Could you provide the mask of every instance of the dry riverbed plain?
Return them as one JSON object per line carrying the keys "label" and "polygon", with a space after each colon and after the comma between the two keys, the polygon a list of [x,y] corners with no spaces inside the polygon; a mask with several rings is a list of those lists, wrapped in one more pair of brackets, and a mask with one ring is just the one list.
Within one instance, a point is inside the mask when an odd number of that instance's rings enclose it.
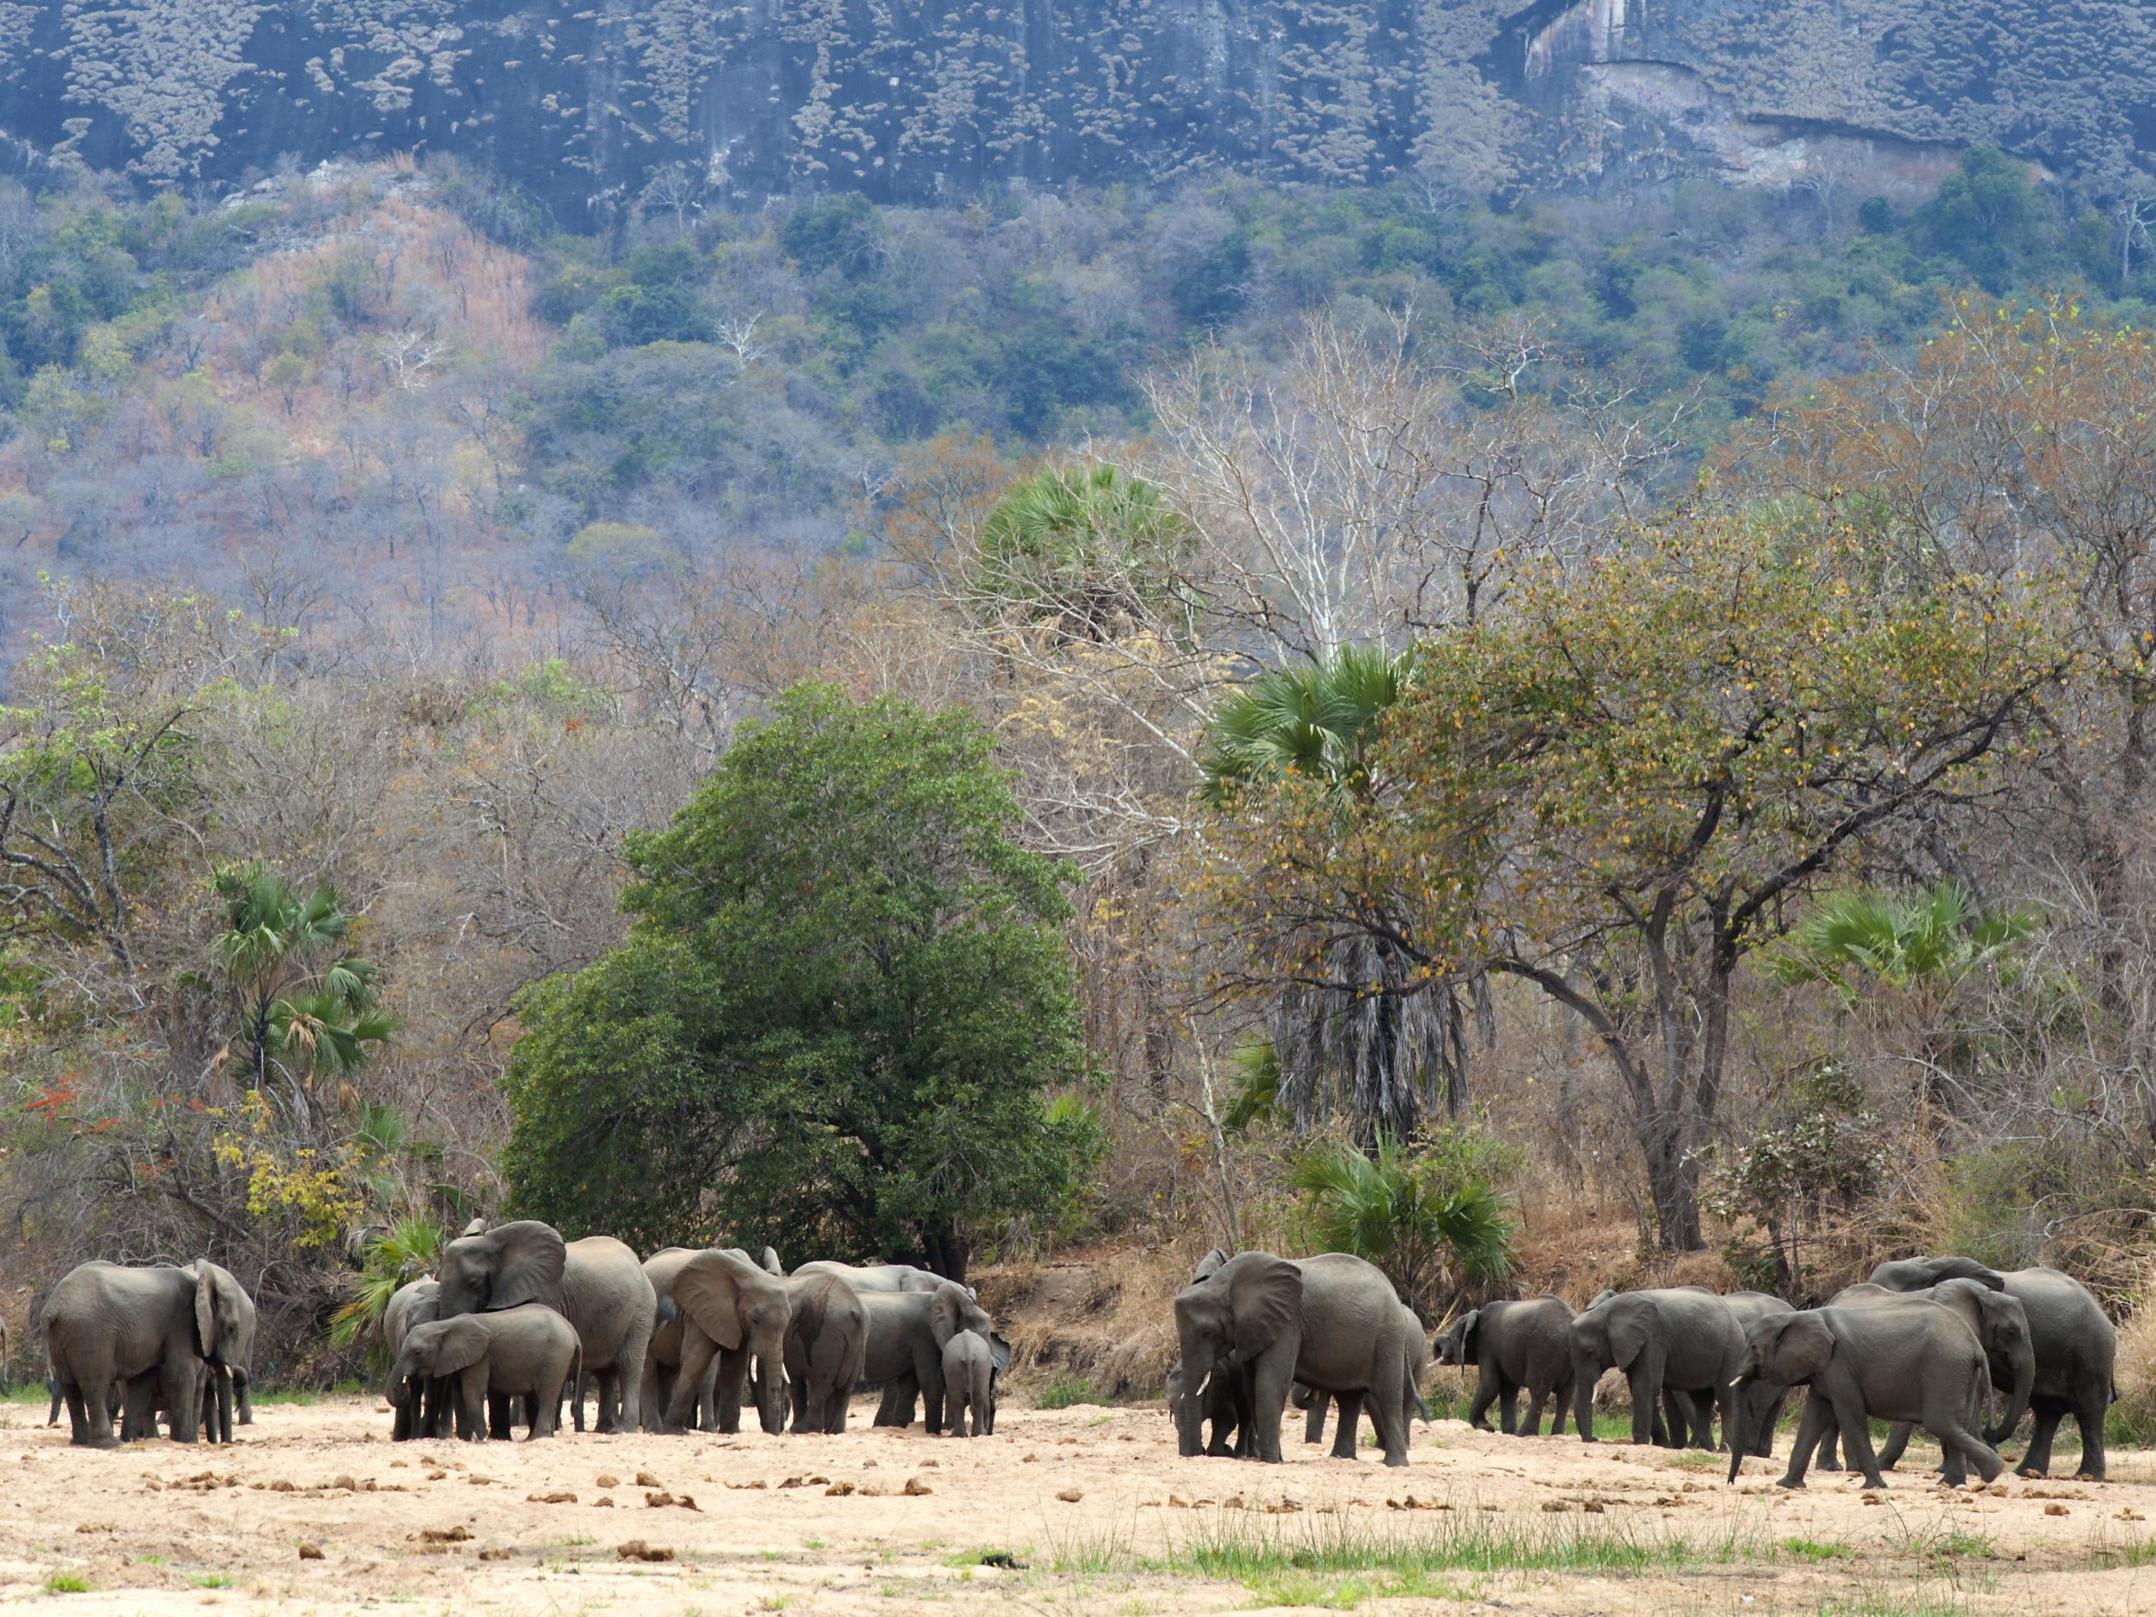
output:
{"label": "dry riverbed plain", "polygon": [[844,1437],[574,1436],[533,1444],[391,1443],[378,1397],[266,1406],[230,1449],[156,1443],[108,1453],[73,1450],[39,1405],[0,1404],[0,1449],[14,1481],[0,1493],[0,1603],[119,1614],[380,1612],[558,1614],[926,1614],[984,1600],[1025,1612],[1129,1614],[1317,1609],[1399,1612],[1904,1617],[1973,1613],[2156,1614],[2156,1453],[2116,1453],[2108,1484],[2002,1478],[1992,1489],[1951,1494],[1906,1471],[1881,1495],[1834,1476],[1792,1495],[1770,1485],[1780,1463],[1753,1461],[1735,1490],[1709,1458],[1564,1439],[1507,1440],[1447,1420],[1417,1429],[1411,1469],[1334,1461],[1292,1439],[1285,1466],[1180,1459],[1160,1408],[1025,1409],[1014,1394],[993,1438],[962,1441],[870,1429],[867,1399]]}

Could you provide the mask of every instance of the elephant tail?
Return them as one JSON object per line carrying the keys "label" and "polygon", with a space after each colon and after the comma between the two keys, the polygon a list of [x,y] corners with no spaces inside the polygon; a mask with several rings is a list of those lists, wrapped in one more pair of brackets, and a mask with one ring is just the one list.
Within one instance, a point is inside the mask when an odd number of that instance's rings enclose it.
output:
{"label": "elephant tail", "polygon": [[1421,1421],[1426,1425],[1431,1423],[1433,1417],[1430,1409],[1419,1389],[1410,1387],[1409,1392],[1416,1412]]}
{"label": "elephant tail", "polygon": [[580,1336],[573,1352],[570,1374],[566,1384],[571,1398],[573,1427],[578,1434],[584,1431],[582,1344]]}

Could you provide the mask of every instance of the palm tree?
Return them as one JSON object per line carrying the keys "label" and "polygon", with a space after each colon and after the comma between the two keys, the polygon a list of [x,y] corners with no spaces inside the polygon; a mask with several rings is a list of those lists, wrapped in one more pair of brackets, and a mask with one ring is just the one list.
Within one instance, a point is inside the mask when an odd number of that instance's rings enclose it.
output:
{"label": "palm tree", "polygon": [[1481,1136],[1458,1129],[1446,1131],[1413,1153],[1382,1132],[1372,1155],[1345,1144],[1310,1151],[1295,1165],[1294,1182],[1303,1195],[1310,1236],[1321,1249],[1354,1253],[1383,1270],[1410,1304],[1428,1320],[1440,1313],[1440,1289],[1492,1288],[1510,1277],[1513,1227],[1492,1178],[1498,1166]]}
{"label": "palm tree", "polygon": [[216,956],[239,1001],[242,1027],[237,1038],[256,1091],[269,1094],[275,1074],[302,1133],[313,1133],[309,1085],[314,1074],[350,1075],[391,1035],[393,1022],[374,1006],[373,964],[342,947],[353,921],[333,888],[325,883],[302,895],[260,860],[218,869],[212,883],[224,908],[225,930],[216,943]]}
{"label": "palm tree", "polygon": [[997,613],[1056,623],[1069,639],[1105,642],[1174,592],[1176,564],[1189,542],[1189,527],[1155,485],[1104,462],[1078,468],[1047,468],[1016,483],[1004,494],[981,525],[974,590],[981,603]]}
{"label": "palm tree", "polygon": [[[1288,985],[1276,990],[1267,1011],[1268,1043],[1261,1060],[1243,1062],[1249,1079],[1235,1115],[1277,1109],[1303,1134],[1341,1115],[1358,1142],[1367,1146],[1384,1134],[1410,1140],[1441,1104],[1455,1116],[1465,1100],[1467,1024],[1455,984],[1420,981],[1409,957],[1389,941],[1362,932],[1327,945],[1326,978],[1336,986]],[[1231,808],[1252,790],[1291,776],[1317,781],[1328,791],[1367,802],[1379,788],[1371,766],[1384,714],[1401,696],[1410,675],[1409,659],[1375,647],[1343,647],[1325,662],[1266,672],[1223,703],[1213,716],[1201,760],[1203,797],[1217,808]],[[1272,1091],[1268,1109],[1253,1083]]]}
{"label": "palm tree", "polygon": [[407,1282],[430,1274],[446,1235],[441,1223],[419,1214],[398,1220],[388,1233],[366,1242],[360,1273],[350,1279],[350,1295],[332,1317],[330,1339],[334,1346],[344,1347],[376,1329],[396,1291]]}
{"label": "palm tree", "polygon": [[2042,924],[2040,911],[2008,907],[1980,913],[1968,888],[1949,878],[1903,896],[1867,891],[1838,894],[1825,899],[1767,960],[1769,972],[1783,984],[1825,983],[1852,1011],[1864,1000],[1866,983],[1904,999],[1920,1032],[1922,1061],[1927,1071],[1926,1092],[1935,1103],[1946,1101],[1944,1078],[1964,1064],[1958,1036],[1942,1029],[1948,1002],[1964,980],[2001,959]]}

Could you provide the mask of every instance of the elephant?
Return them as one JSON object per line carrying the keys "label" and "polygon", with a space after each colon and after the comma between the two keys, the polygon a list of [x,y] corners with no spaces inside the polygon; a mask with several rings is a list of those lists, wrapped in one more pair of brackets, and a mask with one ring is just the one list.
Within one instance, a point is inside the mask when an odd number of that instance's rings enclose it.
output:
{"label": "elephant", "polygon": [[[2016,1471],[2025,1478],[2047,1475],[2055,1433],[2064,1416],[2073,1414],[2080,1432],[2082,1449],[2077,1475],[2101,1481],[2106,1473],[2105,1418],[2115,1396],[2116,1331],[2091,1292],[2056,1268],[2037,1266],[2001,1273],[1963,1257],[1919,1257],[1879,1264],[1870,1277],[1871,1283],[1902,1292],[1924,1289],[1949,1279],[1968,1279],[2016,1298],[2023,1306],[2035,1359],[2035,1372],[2027,1403],[2034,1414],[2033,1434]],[[1995,1427],[1985,1435],[1996,1444],[2011,1435],[2010,1427]]]}
{"label": "elephant", "polygon": [[[1829,1428],[1837,1424],[1850,1462],[1873,1490],[1886,1487],[1870,1441],[1869,1420],[1913,1421],[1935,1435],[1946,1455],[1945,1481],[1957,1487],[1971,1464],[1987,1484],[2004,1468],[1997,1454],[1976,1435],[1983,1402],[1991,1393],[1984,1348],[1954,1309],[1912,1299],[1909,1303],[1803,1310],[1760,1320],[1749,1331],[1732,1386],[1740,1390],[1761,1383],[1785,1389],[1801,1384],[1811,1388],[1781,1487],[1801,1489],[1813,1449]],[[1731,1445],[1729,1480],[1734,1483],[1748,1449],[1742,1422]]]}
{"label": "elephant", "polygon": [[219,1364],[236,1348],[253,1310],[236,1278],[204,1257],[188,1269],[169,1266],[127,1267],[94,1261],[77,1266],[54,1287],[44,1313],[48,1358],[71,1416],[71,1444],[104,1448],[118,1445],[112,1430],[114,1386],[155,1374],[176,1442],[194,1442],[200,1418],[200,1362]]}
{"label": "elephant", "polygon": [[[1306,1412],[1305,1443],[1322,1443],[1328,1410],[1336,1408],[1342,1420],[1336,1428],[1332,1458],[1355,1459],[1356,1415],[1360,1413],[1363,1398],[1357,1393],[1321,1393],[1299,1382],[1291,1392],[1290,1403]],[[1405,1372],[1404,1391],[1406,1402],[1427,1424],[1431,1414],[1420,1390],[1431,1360],[1431,1346],[1416,1313],[1399,1303],[1395,1321],[1401,1345]]]}
{"label": "elephant", "polygon": [[[1862,1307],[1890,1301],[1929,1300],[1954,1309],[1984,1348],[1992,1388],[2007,1395],[2007,1410],[1996,1426],[1980,1435],[1994,1445],[2017,1426],[2028,1406],[2035,1375],[2035,1356],[2025,1311],[2018,1299],[1969,1279],[1952,1279],[1922,1290],[1899,1292],[1865,1282],[1847,1287],[1829,1301],[1828,1307]],[[1905,1449],[1913,1428],[1908,1422],[1896,1423],[1878,1460],[1881,1470],[1893,1470]],[[1818,1451],[1817,1462],[1822,1468],[1837,1469],[1836,1434],[1830,1427]]]}
{"label": "elephant", "polygon": [[[945,1422],[952,1437],[993,1435],[996,1385],[998,1374],[989,1340],[971,1330],[955,1332],[944,1345],[941,1364],[946,1397]],[[970,1432],[967,1423],[969,1409],[971,1420]]]}
{"label": "elephant", "polygon": [[[1571,1308],[1555,1296],[1492,1302],[1457,1319],[1435,1344],[1438,1364],[1478,1366],[1478,1385],[1469,1413],[1470,1425],[1488,1431],[1487,1411],[1494,1400],[1500,1407],[1501,1430],[1507,1435],[1538,1436],[1544,1399],[1552,1401],[1552,1436],[1561,1435],[1572,1393]],[[1524,1425],[1516,1422],[1516,1397],[1523,1388],[1530,1395]]]}
{"label": "elephant", "polygon": [[[388,1397],[399,1408],[413,1401],[416,1386],[431,1380],[454,1381],[457,1435],[472,1441],[488,1436],[490,1404],[499,1399],[523,1399],[532,1440],[556,1435],[565,1392],[580,1368],[580,1336],[567,1319],[545,1304],[527,1303],[519,1306],[417,1323],[405,1333],[389,1372]],[[495,1436],[508,1437],[506,1422],[493,1426]]]}
{"label": "elephant", "polygon": [[[673,1296],[673,1285],[684,1264],[700,1249],[668,1246],[645,1260],[642,1266],[657,1298],[657,1322],[647,1348],[640,1401],[645,1430],[665,1431],[665,1414],[674,1392],[681,1356],[684,1322]],[[716,1382],[721,1359],[712,1354],[696,1394],[696,1400],[686,1424],[705,1431],[718,1430]]]}
{"label": "elephant", "polygon": [[[1211,1457],[1248,1457],[1251,1439],[1249,1374],[1247,1366],[1217,1366],[1209,1377],[1201,1376],[1199,1386],[1188,1389],[1181,1359],[1172,1362],[1166,1374],[1166,1396],[1171,1418],[1176,1418],[1186,1391],[1196,1391],[1201,1403],[1201,1423],[1210,1423],[1211,1433],[1202,1452]],[[1297,1388],[1297,1397],[1311,1410],[1315,1436],[1306,1432],[1306,1441],[1321,1442],[1326,1403],[1307,1388]]]}
{"label": "elephant", "polygon": [[944,1421],[943,1349],[953,1335],[969,1329],[988,1343],[997,1373],[1007,1368],[1009,1349],[994,1332],[989,1317],[965,1287],[946,1281],[934,1292],[873,1292],[860,1296],[867,1327],[862,1377],[868,1384],[884,1386],[887,1392],[873,1424],[900,1427],[911,1425],[916,1397],[921,1399],[926,1430],[932,1435],[940,1434]]}
{"label": "elephant", "polygon": [[[857,1266],[829,1260],[817,1260],[799,1265],[792,1273],[796,1278],[813,1273],[837,1274],[851,1285],[857,1295],[884,1293],[915,1293],[932,1294],[942,1285],[948,1283],[945,1278],[928,1270],[905,1264],[886,1264]],[[971,1298],[974,1294],[971,1288],[963,1288]]]}
{"label": "elephant", "polygon": [[[1245,1252],[1225,1261],[1176,1296],[1174,1310],[1185,1380],[1177,1410],[1179,1452],[1186,1458],[1198,1454],[1205,1408],[1193,1375],[1248,1367],[1252,1456],[1263,1461],[1279,1463],[1282,1412],[1291,1383],[1302,1382],[1318,1394],[1355,1394],[1369,1407],[1388,1467],[1408,1464],[1408,1367],[1406,1346],[1398,1327],[1399,1299],[1383,1273],[1359,1258],[1337,1253],[1290,1261],[1265,1252]],[[1353,1417],[1344,1398],[1341,1426],[1348,1432],[1346,1453],[1353,1454]]]}
{"label": "elephant", "polygon": [[1625,1372],[1631,1391],[1634,1444],[1657,1442],[1657,1405],[1670,1393],[1668,1446],[1712,1447],[1711,1412],[1718,1404],[1726,1433],[1731,1420],[1733,1399],[1729,1385],[1743,1352],[1744,1336],[1732,1311],[1718,1295],[1692,1288],[1666,1288],[1604,1295],[1575,1317],[1571,1327],[1572,1391],[1576,1427],[1583,1442],[1595,1442],[1592,1407],[1595,1388],[1603,1372],[1613,1367]]}
{"label": "elephant", "polygon": [[[1754,1290],[1741,1290],[1724,1294],[1722,1299],[1736,1319],[1740,1332],[1746,1332],[1760,1320],[1793,1312],[1793,1306],[1782,1298]],[[1751,1452],[1757,1457],[1770,1457],[1773,1449],[1773,1437],[1779,1423],[1787,1395],[1783,1392],[1767,1399],[1763,1418],[1753,1422],[1745,1428],[1755,1434]],[[1723,1447],[1728,1447],[1731,1438],[1725,1423]]]}
{"label": "elephant", "polygon": [[785,1337],[790,1319],[789,1282],[770,1273],[737,1250],[709,1249],[683,1252],[676,1249],[653,1258],[669,1281],[668,1298],[678,1316],[660,1330],[678,1341],[673,1389],[662,1410],[655,1405],[656,1355],[647,1357],[645,1394],[654,1399],[654,1431],[687,1430],[700,1401],[708,1400],[715,1410],[716,1430],[731,1435],[739,1430],[742,1393],[751,1356],[767,1368],[757,1385],[758,1413],[766,1433],[783,1431]]}
{"label": "elephant", "polygon": [[862,1376],[866,1357],[868,1328],[866,1310],[860,1298],[843,1278],[833,1273],[809,1273],[786,1280],[789,1313],[784,1342],[784,1370],[793,1405],[793,1431],[838,1434],[845,1431],[852,1391]]}
{"label": "elephant", "polygon": [[598,1432],[635,1431],[641,1420],[641,1389],[648,1346],[657,1321],[657,1297],[636,1255],[624,1242],[598,1235],[567,1243],[551,1225],[520,1219],[451,1241],[442,1250],[438,1263],[440,1319],[540,1302],[560,1312],[578,1332],[584,1371],[598,1375],[599,1395]]}
{"label": "elephant", "polygon": [[249,1372],[257,1328],[257,1311],[251,1296],[235,1280],[229,1302],[231,1313],[222,1352],[217,1359],[205,1359],[202,1418],[208,1441],[230,1444],[235,1412],[241,1425],[253,1423]]}
{"label": "elephant", "polygon": [[[448,1437],[452,1411],[451,1390],[444,1379],[429,1377],[405,1399],[391,1398],[393,1410],[392,1441]],[[389,1358],[394,1362],[409,1331],[419,1324],[431,1322],[439,1317],[439,1283],[429,1277],[409,1282],[395,1291],[384,1311],[382,1323],[383,1339]]]}

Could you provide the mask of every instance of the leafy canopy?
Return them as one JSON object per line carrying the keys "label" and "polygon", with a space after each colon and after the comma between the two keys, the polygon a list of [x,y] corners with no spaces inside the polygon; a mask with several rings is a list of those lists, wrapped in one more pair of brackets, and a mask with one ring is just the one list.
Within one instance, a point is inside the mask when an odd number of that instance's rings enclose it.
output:
{"label": "leafy canopy", "polygon": [[1439,1313],[1440,1290],[1496,1286],[1511,1276],[1514,1228],[1496,1181],[1517,1170],[1516,1154],[1477,1130],[1454,1127],[1434,1131],[1408,1148],[1382,1133],[1371,1155],[1346,1142],[1314,1149],[1298,1160],[1293,1173],[1311,1238],[1320,1249],[1355,1253],[1384,1271],[1408,1302],[1429,1319]]}
{"label": "leafy canopy", "polygon": [[606,1229],[642,1246],[730,1238],[828,1254],[915,1254],[962,1272],[969,1233],[1015,1218],[1054,1219],[1095,1145],[1091,1112],[1048,1093],[1089,1076],[1063,925],[1073,871],[1012,841],[1018,810],[984,729],[964,713],[930,712],[891,697],[856,705],[833,687],[807,684],[782,697],[770,722],[746,729],[667,830],[634,839],[625,905],[637,918],[626,943],[588,968],[539,984],[520,1003],[525,1025],[505,1082],[515,1119],[504,1163],[519,1210],[574,1229]]}

